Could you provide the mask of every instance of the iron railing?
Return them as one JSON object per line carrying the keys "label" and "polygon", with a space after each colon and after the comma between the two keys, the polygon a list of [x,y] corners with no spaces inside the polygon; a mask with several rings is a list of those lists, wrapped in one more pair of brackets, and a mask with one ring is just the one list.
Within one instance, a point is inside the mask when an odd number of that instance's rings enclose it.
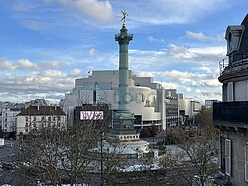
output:
{"label": "iron railing", "polygon": [[213,122],[232,122],[240,124],[248,124],[248,101],[240,101],[236,102],[227,102],[213,103]]}
{"label": "iron railing", "polygon": [[248,54],[244,53],[239,53],[232,55],[228,56],[228,58],[225,58],[220,61],[219,64],[220,75],[222,75],[222,74],[225,69],[229,69],[240,66],[241,68],[244,65],[248,64]]}

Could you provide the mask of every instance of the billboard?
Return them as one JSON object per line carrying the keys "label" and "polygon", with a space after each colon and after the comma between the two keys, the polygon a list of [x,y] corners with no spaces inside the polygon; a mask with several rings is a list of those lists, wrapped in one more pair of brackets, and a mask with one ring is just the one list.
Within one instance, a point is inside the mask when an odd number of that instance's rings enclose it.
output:
{"label": "billboard", "polygon": [[81,111],[80,114],[80,120],[103,120],[103,111]]}

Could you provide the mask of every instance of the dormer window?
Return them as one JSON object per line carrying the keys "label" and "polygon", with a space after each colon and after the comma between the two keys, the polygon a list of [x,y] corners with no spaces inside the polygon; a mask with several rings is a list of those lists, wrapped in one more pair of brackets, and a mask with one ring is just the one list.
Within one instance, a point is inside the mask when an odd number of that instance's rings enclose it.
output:
{"label": "dormer window", "polygon": [[225,37],[227,41],[227,56],[229,56],[233,54],[234,52],[238,52],[239,50],[239,48],[242,36],[243,33],[245,28],[244,25],[240,25],[238,26],[228,26],[226,30],[226,35]]}

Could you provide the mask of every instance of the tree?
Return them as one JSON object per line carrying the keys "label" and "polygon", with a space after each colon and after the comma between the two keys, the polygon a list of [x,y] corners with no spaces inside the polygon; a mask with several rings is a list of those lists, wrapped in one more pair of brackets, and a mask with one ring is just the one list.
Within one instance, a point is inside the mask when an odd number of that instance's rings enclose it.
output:
{"label": "tree", "polygon": [[190,184],[192,180],[192,173],[200,177],[200,181],[199,186],[204,186],[204,183],[206,183],[211,175],[213,175],[218,169],[217,161],[218,147],[218,135],[219,131],[211,126],[207,126],[198,130],[198,136],[193,137],[189,138],[178,145],[182,150],[182,152],[180,152],[178,157],[181,165],[177,169],[180,173],[188,182]]}
{"label": "tree", "polygon": [[[71,184],[72,185],[78,183],[91,183],[91,173],[100,170],[99,161],[103,161],[100,157],[100,152],[93,152],[93,149],[97,149],[101,140],[101,133],[108,130],[108,120],[99,122],[98,115],[94,116],[95,114],[99,114],[96,107],[92,108],[90,113],[94,115],[90,119],[80,120],[79,117],[79,112],[76,122],[64,127],[56,125],[52,125],[52,120],[47,120],[35,121],[40,122],[39,126],[34,127],[30,125],[29,134],[25,136],[25,140],[20,146],[19,154],[15,158],[15,163],[19,170],[19,183],[23,185],[34,185],[38,180],[42,180],[45,184],[56,185],[60,185],[63,183]],[[89,106],[81,109],[90,110]],[[100,107],[102,105],[95,105]],[[79,109],[75,111],[81,110]]]}
{"label": "tree", "polygon": [[[15,160],[19,173],[15,174],[15,178],[19,180],[19,185],[35,185],[37,181],[41,181],[48,185],[60,185],[64,183],[72,185],[80,183],[106,185],[131,185],[153,185],[163,184],[175,181],[174,174],[176,167],[175,162],[175,155],[168,150],[162,155],[153,157],[156,151],[140,156],[135,155],[122,155],[114,149],[119,145],[119,141],[107,139],[108,143],[111,145],[112,151],[102,147],[105,146],[103,142],[109,135],[103,135],[103,131],[109,131],[104,127],[108,120],[99,121],[92,119],[81,121],[70,125],[66,128],[49,125],[46,120],[46,124],[32,129],[26,137],[25,142],[21,143],[19,154],[15,156]],[[88,106],[83,108],[89,110]]]}
{"label": "tree", "polygon": [[202,109],[195,117],[196,123],[198,124],[202,127],[206,127],[210,125],[212,125],[212,108],[208,108],[210,109]]}
{"label": "tree", "polygon": [[157,127],[153,124],[149,129],[150,137],[155,137],[156,136],[158,131],[157,132]]}
{"label": "tree", "polygon": [[76,128],[71,128],[68,130],[63,130],[55,128],[42,128],[36,131],[32,131],[28,136],[24,145],[23,143],[20,153],[20,158],[21,158],[19,162],[20,172],[25,174],[26,177],[31,177],[37,180],[41,180],[49,184],[56,185],[60,185],[65,182],[72,185],[74,184],[83,182],[87,177],[88,172],[87,170],[91,168],[90,163],[94,162],[94,157],[90,156],[88,149],[93,147],[96,143],[96,139],[89,138],[93,135],[93,130],[88,130],[89,126],[75,129]]}

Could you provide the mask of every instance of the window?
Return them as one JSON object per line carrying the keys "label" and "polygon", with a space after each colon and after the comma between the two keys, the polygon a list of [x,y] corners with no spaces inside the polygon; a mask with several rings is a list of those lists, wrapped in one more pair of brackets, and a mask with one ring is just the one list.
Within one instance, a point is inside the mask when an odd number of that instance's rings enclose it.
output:
{"label": "window", "polygon": [[36,121],[36,116],[34,116],[34,121]]}
{"label": "window", "polygon": [[222,145],[223,141],[222,143],[222,138],[223,137],[219,136],[219,144],[218,157],[218,161],[219,169],[223,168],[222,167],[222,155],[223,157],[222,152],[222,147],[221,149]]}
{"label": "window", "polygon": [[41,120],[44,121],[45,119],[45,117],[42,117]]}
{"label": "window", "polygon": [[49,115],[48,120],[49,121],[51,121],[51,117]]}
{"label": "window", "polygon": [[53,121],[56,121],[56,119],[57,118],[53,117]]}
{"label": "window", "polygon": [[226,175],[230,176],[231,174],[231,140],[227,139],[225,141],[225,171]]}
{"label": "window", "polygon": [[228,102],[233,101],[233,82],[229,82],[227,85],[227,100]]}
{"label": "window", "polygon": [[25,121],[28,121],[28,117],[25,117]]}
{"label": "window", "polygon": [[248,141],[245,145],[245,181],[247,181],[248,183]]}

